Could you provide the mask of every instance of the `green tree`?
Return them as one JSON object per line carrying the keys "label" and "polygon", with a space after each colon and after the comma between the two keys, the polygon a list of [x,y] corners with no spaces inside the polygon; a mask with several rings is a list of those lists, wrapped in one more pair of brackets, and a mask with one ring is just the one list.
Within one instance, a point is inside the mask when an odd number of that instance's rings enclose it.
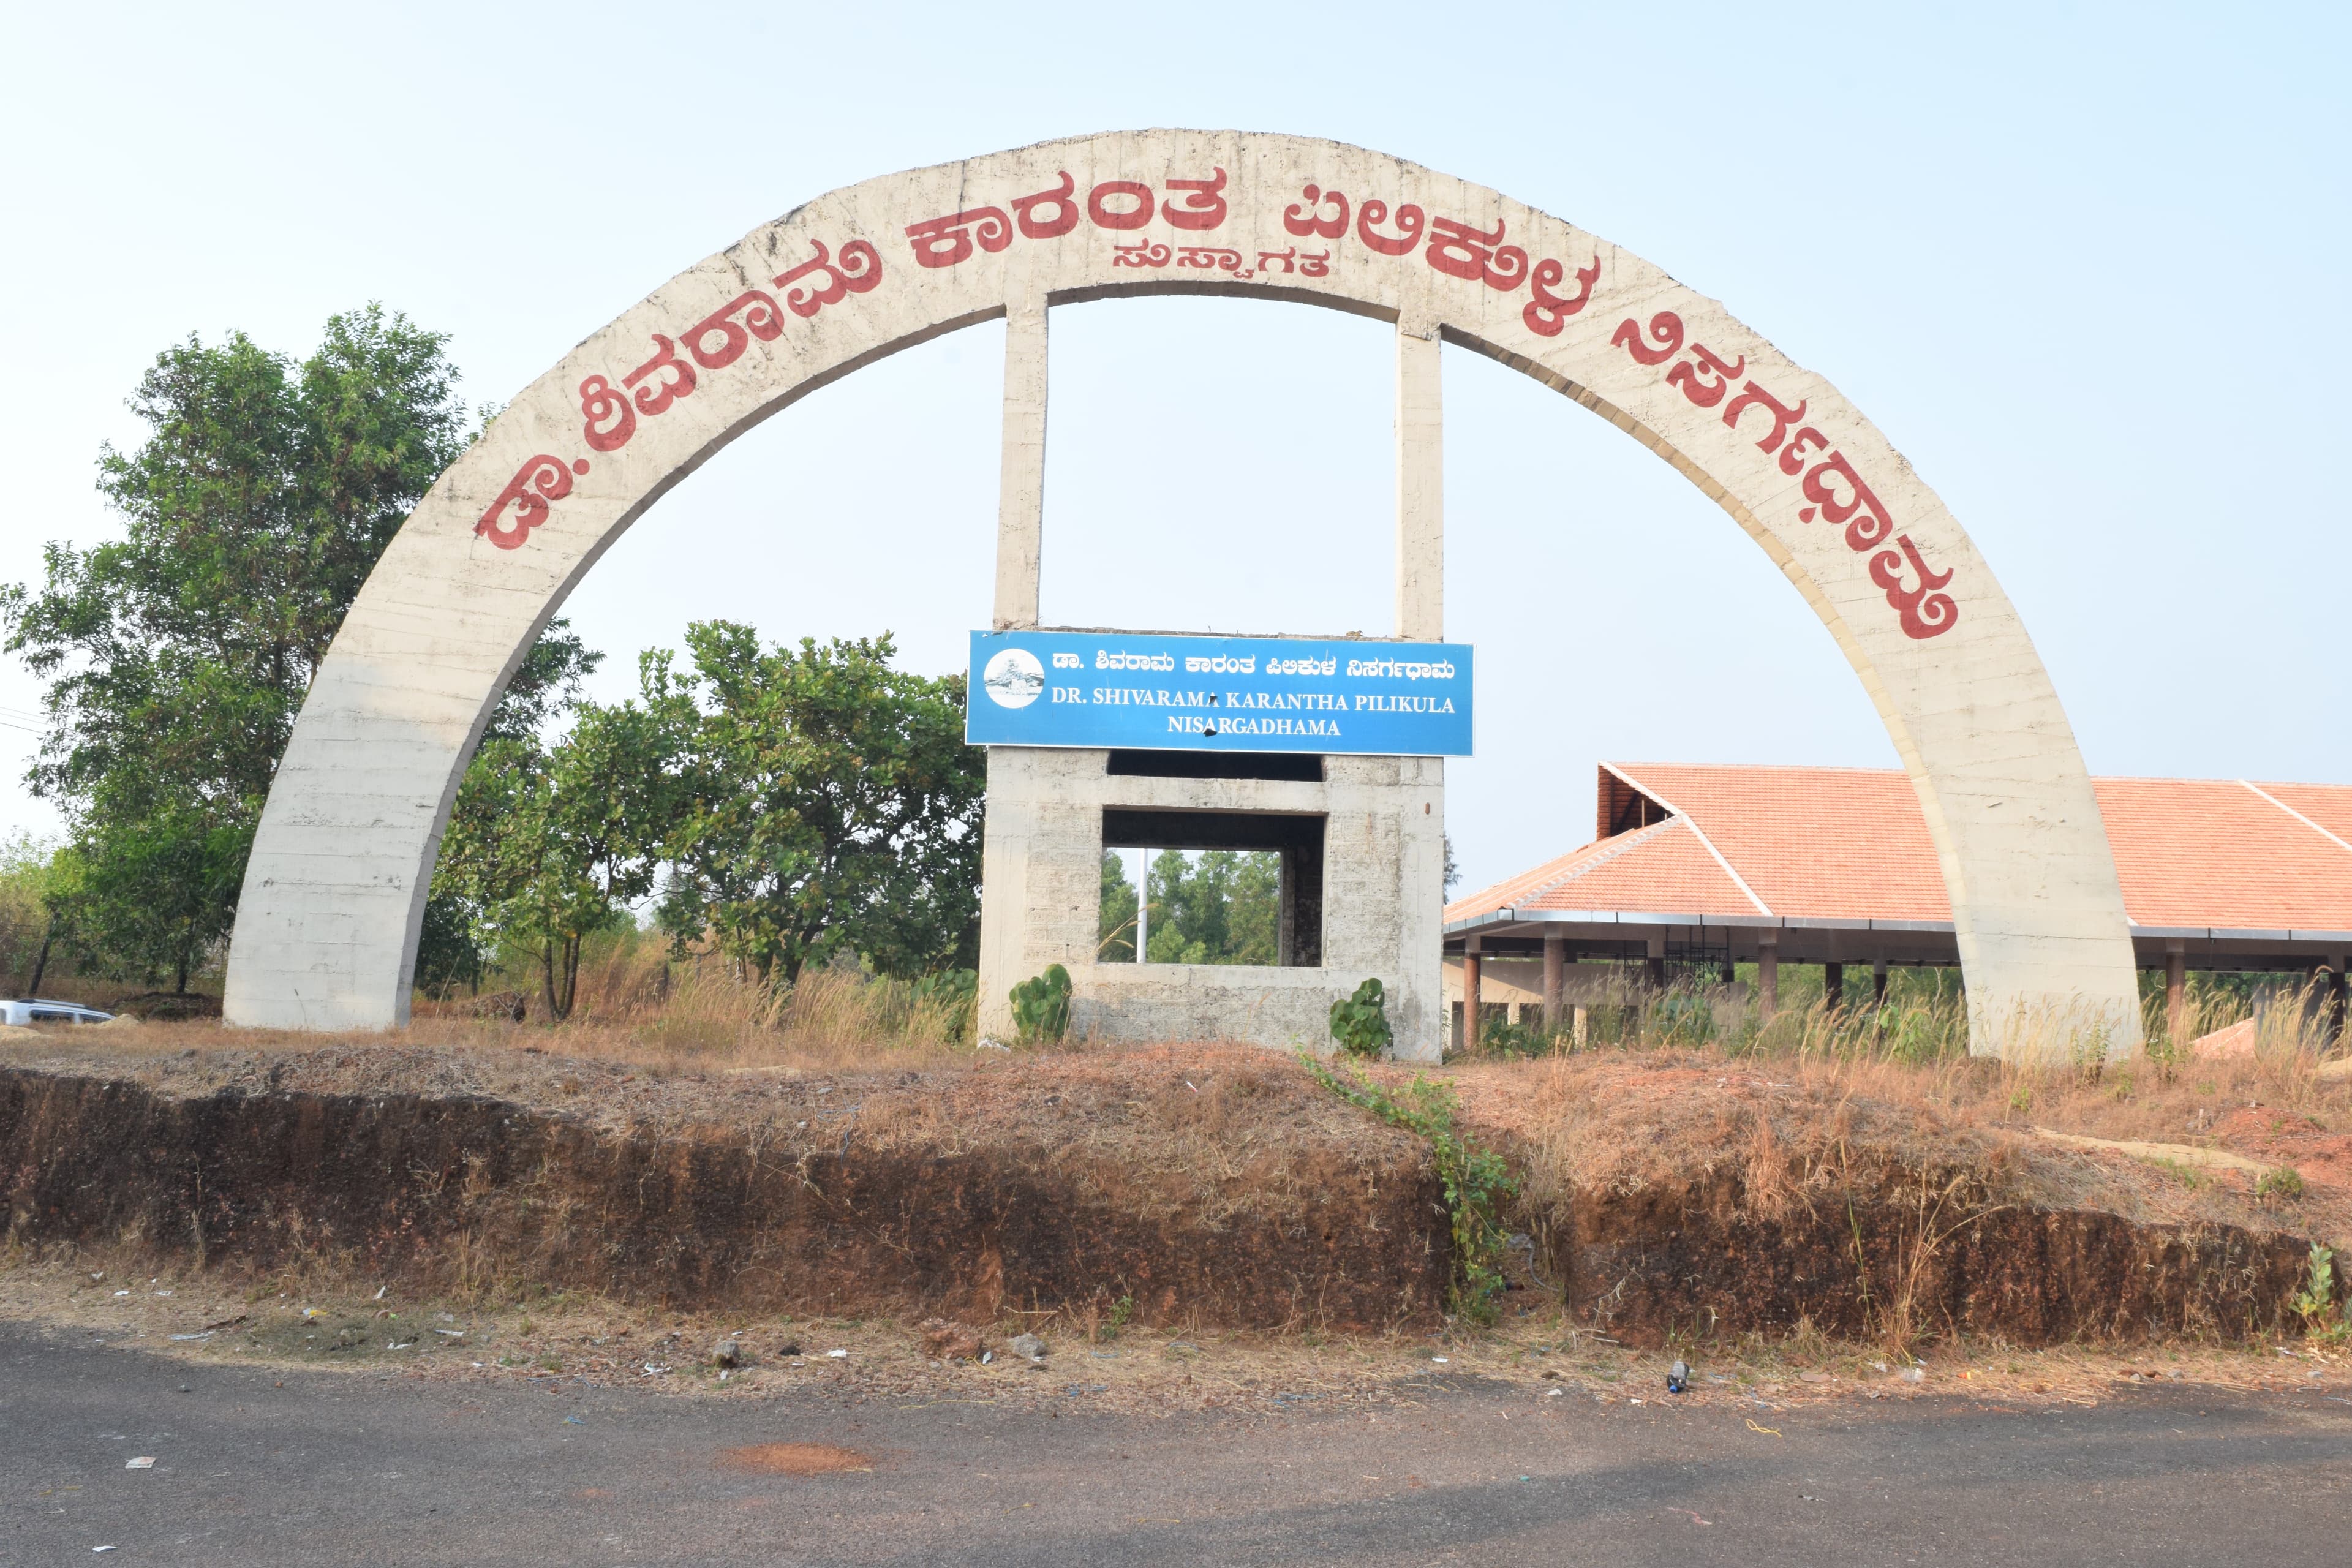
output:
{"label": "green tree", "polygon": [[762,648],[752,627],[711,621],[688,627],[692,673],[677,674],[668,655],[648,655],[641,681],[647,710],[676,714],[691,728],[684,751],[686,808],[670,840],[662,921],[681,942],[709,934],[723,951],[761,975],[795,979],[805,963],[847,951],[886,973],[907,975],[976,963],[984,756],[963,742],[964,677],[929,679],[892,669],[890,637]]}
{"label": "green tree", "polygon": [[1150,917],[1146,940],[1148,962],[1158,963],[1203,963],[1211,962],[1224,942],[1223,900],[1204,855],[1198,866],[1181,850],[1166,849],[1151,858],[1146,874]]}
{"label": "green tree", "polygon": [[1280,854],[1273,851],[1207,851],[1195,861],[1181,851],[1163,850],[1152,860],[1148,879],[1150,902],[1147,946],[1150,963],[1273,964],[1278,962]]}
{"label": "green tree", "polygon": [[0,987],[15,986],[16,994],[29,996],[37,994],[57,943],[58,925],[49,906],[79,875],[79,865],[70,852],[20,829],[0,844]]}
{"label": "green tree", "polygon": [[551,748],[530,736],[491,738],[481,746],[460,787],[436,873],[435,896],[468,913],[473,942],[526,955],[538,970],[548,1014],[561,1020],[573,1008],[584,939],[625,919],[625,906],[648,896],[680,804],[677,758],[680,736],[665,713],[625,703],[610,709],[583,704],[571,731]]}
{"label": "green tree", "polygon": [[1262,851],[1239,854],[1230,886],[1227,918],[1228,942],[1226,962],[1241,964],[1273,965],[1279,963],[1281,857],[1278,852]]}
{"label": "green tree", "polygon": [[[398,526],[469,437],[444,337],[373,305],[330,319],[318,349],[299,364],[236,333],[216,345],[193,337],[165,351],[142,377],[130,405],[147,434],[132,451],[102,450],[98,486],[123,523],[123,535],[85,551],[57,542],[46,550],[43,584],[0,588],[5,648],[46,679],[49,732],[28,778],[36,793],[58,802],[88,877],[57,897],[60,932],[81,962],[113,975],[186,978],[229,931],[253,830],[296,714],[351,601]],[[594,661],[557,621],[513,685],[510,723],[530,721]]]}
{"label": "green tree", "polygon": [[1113,850],[1104,850],[1100,873],[1100,909],[1097,958],[1097,963],[1134,963],[1138,903],[1137,889],[1128,880],[1119,854]]}

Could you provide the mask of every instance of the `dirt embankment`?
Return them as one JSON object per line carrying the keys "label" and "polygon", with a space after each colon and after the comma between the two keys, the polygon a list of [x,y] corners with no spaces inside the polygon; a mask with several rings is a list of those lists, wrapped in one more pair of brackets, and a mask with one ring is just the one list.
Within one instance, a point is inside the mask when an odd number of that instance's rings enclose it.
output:
{"label": "dirt embankment", "polygon": [[1436,1319],[1448,1268],[1439,1190],[1417,1139],[1371,1127],[1284,1063],[1237,1053],[1055,1060],[950,1072],[649,1079],[613,1066],[527,1056],[377,1046],[284,1054],[215,1052],[144,1058],[81,1050],[0,1062],[0,1194],[16,1244],[130,1244],[252,1272],[335,1271],[460,1293],[519,1280],[743,1312],[1110,1312],[1123,1298],[1142,1321],[1381,1327]]}
{"label": "dirt embankment", "polygon": [[1988,1124],[1920,1092],[1919,1084],[1857,1083],[1842,1073],[1594,1054],[1520,1068],[1468,1070],[1459,1077],[1471,1125],[1507,1152],[1524,1182],[1522,1213],[1538,1239],[1538,1264],[1581,1320],[1638,1343],[1675,1331],[1787,1331],[1804,1320],[1823,1332],[1903,1342],[1966,1332],[2031,1344],[2189,1335],[2226,1340],[2300,1330],[2288,1303],[2306,1282],[2309,1240],[2352,1237],[2352,1192],[2318,1182],[2291,1196],[2256,1193],[2256,1179],[2064,1144],[2025,1125]]}
{"label": "dirt embankment", "polygon": [[[1451,1266],[1449,1228],[1426,1146],[1319,1089],[1295,1064],[1261,1052],[1194,1047],[1022,1058],[929,1070],[665,1074],[510,1048],[362,1045],[167,1051],[78,1039],[0,1047],[0,1199],[14,1244],[135,1247],[255,1274],[336,1275],[464,1296],[524,1281],[708,1310],[1003,1318],[1050,1311],[1090,1321],[1123,1309],[1143,1322],[1252,1328],[1435,1326]],[[1603,1054],[1453,1070],[1471,1135],[1505,1151],[1524,1187],[1513,1218],[1536,1239],[1513,1309],[1556,1292],[1581,1324],[1628,1342],[1798,1328],[1905,1343],[1961,1331],[2030,1344],[2190,1334],[2221,1340],[2294,1331],[2310,1237],[2352,1239],[2352,1197],[2315,1159],[2308,1192],[2258,1194],[2250,1175],[2174,1169],[1997,1124],[1902,1081],[1685,1058]],[[2321,1137],[2272,1119],[2263,1137]]]}

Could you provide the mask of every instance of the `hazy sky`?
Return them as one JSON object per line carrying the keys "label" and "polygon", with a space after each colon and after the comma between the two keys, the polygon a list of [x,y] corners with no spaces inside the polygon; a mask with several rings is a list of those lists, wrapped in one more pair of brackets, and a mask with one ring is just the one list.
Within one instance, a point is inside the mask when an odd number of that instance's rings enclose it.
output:
{"label": "hazy sky", "polygon": [[[0,582],[34,578],[44,540],[100,541],[113,525],[91,486],[100,443],[136,438],[122,401],[159,349],[194,331],[306,354],[328,313],[378,299],[451,334],[469,401],[500,402],[670,275],[810,197],[867,176],[1072,133],[1165,124],[1294,132],[1364,143],[1502,190],[1646,256],[1836,383],[1902,449],[1978,541],[2039,643],[2094,772],[2352,782],[2347,451],[2347,6],[1512,6],[499,5],[10,5],[0,17],[5,378],[0,376]],[[1479,646],[1478,755],[1450,765],[1450,826],[1473,887],[1589,839],[1594,763],[1601,758],[1893,765],[1892,747],[1827,632],[1735,522],[1636,443],[1532,380],[1451,348],[1445,361],[1449,635]],[[1301,633],[1390,630],[1391,328],[1292,305],[1192,299],[1098,302],[1055,312],[1043,614],[1049,622]],[[586,580],[567,613],[609,659],[599,695],[633,690],[635,654],[705,616],[749,619],[774,638],[895,631],[912,668],[949,670],[989,613],[1002,331],[988,325],[902,353],[805,400],[745,437],[655,508]],[[21,785],[39,689],[10,663],[0,670],[0,829],[57,822]]]}

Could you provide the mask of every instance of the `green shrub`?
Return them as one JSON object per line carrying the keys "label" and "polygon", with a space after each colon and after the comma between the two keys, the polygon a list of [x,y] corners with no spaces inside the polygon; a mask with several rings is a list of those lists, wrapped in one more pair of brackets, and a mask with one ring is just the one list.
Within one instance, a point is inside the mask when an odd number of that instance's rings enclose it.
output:
{"label": "green shrub", "polygon": [[1454,1245],[1454,1274],[1449,1304],[1457,1316],[1476,1323],[1492,1324],[1500,1314],[1500,1299],[1507,1285],[1503,1268],[1507,1235],[1501,1217],[1503,1206],[1517,1194],[1517,1185],[1501,1155],[1472,1143],[1457,1127],[1458,1100],[1451,1084],[1416,1076],[1402,1091],[1393,1092],[1358,1066],[1349,1065],[1344,1080],[1318,1059],[1302,1053],[1303,1065],[1323,1086],[1391,1124],[1415,1132],[1429,1142],[1444,1191]]}
{"label": "green shrub", "polygon": [[2316,1240],[2310,1245],[2306,1287],[2290,1302],[2291,1309],[2304,1319],[2308,1332],[2340,1337],[2345,1328],[2337,1315],[2333,1250]]}
{"label": "green shrub", "polygon": [[1057,1043],[1065,1037],[1068,1026],[1072,982],[1065,967],[1057,963],[1049,965],[1043,974],[1017,984],[1010,992],[1012,1012],[1021,1041],[1025,1044]]}
{"label": "green shrub", "polygon": [[1349,998],[1333,1003],[1329,1011],[1330,1035],[1349,1055],[1368,1058],[1380,1057],[1392,1044],[1392,1031],[1385,1016],[1383,986],[1378,978],[1366,979]]}
{"label": "green shrub", "polygon": [[1496,1020],[1485,1023],[1480,1032],[1479,1047],[1482,1054],[1493,1057],[1507,1056],[1531,1058],[1546,1054],[1551,1047],[1551,1038],[1540,1029],[1525,1022]]}
{"label": "green shrub", "polygon": [[2256,1196],[2276,1196],[2290,1200],[2299,1199],[2304,1195],[2305,1184],[2298,1172],[2291,1166],[2282,1166],[2264,1173],[2256,1183]]}

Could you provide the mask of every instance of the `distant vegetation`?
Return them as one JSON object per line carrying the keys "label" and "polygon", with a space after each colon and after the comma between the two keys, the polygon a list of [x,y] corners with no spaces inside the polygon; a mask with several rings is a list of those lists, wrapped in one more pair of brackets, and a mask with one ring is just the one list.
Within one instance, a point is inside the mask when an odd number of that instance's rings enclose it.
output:
{"label": "distant vegetation", "polygon": [[[130,403],[147,432],[132,451],[102,450],[98,486],[122,523],[122,536],[86,550],[51,543],[40,584],[0,586],[0,646],[47,680],[47,732],[28,782],[65,816],[62,845],[14,841],[0,858],[0,954],[7,984],[190,984],[223,959],[263,801],[301,704],[352,601],[401,523],[480,426],[459,400],[444,336],[373,305],[330,319],[315,353],[299,363],[236,333],[213,345],[192,337],[158,355]],[[907,979],[970,969],[976,957],[982,760],[961,742],[962,676],[930,679],[893,670],[890,637],[762,647],[752,627],[713,621],[688,628],[686,654],[646,654],[637,700],[605,707],[581,700],[580,683],[602,660],[556,619],[510,683],[462,786],[425,918],[417,979],[434,994],[521,981],[558,1019],[572,1010],[589,939],[652,919],[677,955],[711,954],[758,984],[788,985],[812,962]]]}
{"label": "distant vegetation", "polygon": [[[1167,849],[1151,858],[1146,878],[1149,898],[1142,922],[1149,963],[1276,965],[1279,961],[1280,853],[1274,851],[1211,851],[1193,853]],[[1137,893],[1117,852],[1105,851],[1102,865],[1102,899],[1097,951],[1102,963],[1134,962],[1138,908]]]}

